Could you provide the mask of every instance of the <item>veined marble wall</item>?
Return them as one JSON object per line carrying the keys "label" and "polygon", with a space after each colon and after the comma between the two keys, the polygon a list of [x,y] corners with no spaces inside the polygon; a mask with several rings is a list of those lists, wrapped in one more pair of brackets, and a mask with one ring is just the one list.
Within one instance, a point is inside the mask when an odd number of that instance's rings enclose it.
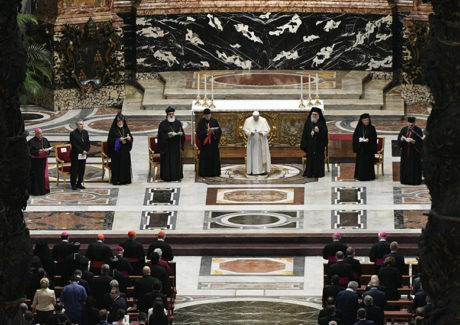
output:
{"label": "veined marble wall", "polygon": [[391,15],[322,13],[228,13],[138,16],[136,20],[137,30],[137,39],[136,48],[138,73],[174,70],[228,69],[323,69],[346,70],[381,70],[388,71],[392,69],[393,46],[392,41],[392,27],[393,19]]}

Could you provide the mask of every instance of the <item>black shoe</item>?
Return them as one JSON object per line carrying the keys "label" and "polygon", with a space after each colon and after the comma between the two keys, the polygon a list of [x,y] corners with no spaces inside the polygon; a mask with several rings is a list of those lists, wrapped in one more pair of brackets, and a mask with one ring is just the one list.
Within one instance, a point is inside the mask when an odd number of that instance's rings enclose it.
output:
{"label": "black shoe", "polygon": [[82,189],[86,189],[83,185],[79,184],[75,186],[77,187],[76,188]]}
{"label": "black shoe", "polygon": [[77,190],[77,187],[74,185],[72,185],[72,190]]}

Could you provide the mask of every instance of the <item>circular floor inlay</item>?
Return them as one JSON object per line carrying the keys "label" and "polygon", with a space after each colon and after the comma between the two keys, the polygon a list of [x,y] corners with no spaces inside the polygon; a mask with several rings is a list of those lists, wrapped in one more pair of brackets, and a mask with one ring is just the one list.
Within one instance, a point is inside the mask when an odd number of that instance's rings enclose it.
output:
{"label": "circular floor inlay", "polygon": [[279,218],[272,216],[268,215],[252,214],[249,214],[245,215],[241,215],[228,218],[228,222],[245,225],[251,224],[249,225],[263,225],[272,224],[280,220],[279,219]]}
{"label": "circular floor inlay", "polygon": [[[245,73],[232,74],[226,75],[214,76],[214,82],[227,85],[234,86],[247,87],[245,86],[254,87],[277,87],[299,85],[300,83],[301,76],[296,74],[280,73],[245,72]],[[309,80],[312,84],[315,80],[315,78],[306,76],[304,76],[303,79],[304,84],[308,84]]]}
{"label": "circular floor inlay", "polygon": [[22,114],[24,121],[28,121],[37,120],[43,118],[43,115],[36,113],[22,113]]}
{"label": "circular floor inlay", "polygon": [[260,179],[270,180],[288,178],[296,176],[300,174],[301,170],[291,166],[285,165],[272,165],[270,172],[266,175],[248,175],[246,172],[246,165],[232,165],[230,166],[226,166],[221,169],[221,177],[226,178],[242,180],[262,180]]}

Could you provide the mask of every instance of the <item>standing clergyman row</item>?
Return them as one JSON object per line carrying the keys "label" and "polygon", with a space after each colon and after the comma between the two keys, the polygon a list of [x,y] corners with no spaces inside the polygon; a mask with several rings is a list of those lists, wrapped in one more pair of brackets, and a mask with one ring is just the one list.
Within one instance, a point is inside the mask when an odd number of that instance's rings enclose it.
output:
{"label": "standing clergyman row", "polygon": [[[158,130],[158,141],[160,152],[160,178],[165,181],[180,181],[183,177],[183,169],[181,153],[184,149],[185,134],[181,121],[176,118],[174,108],[168,107],[166,111],[167,116],[160,124]],[[328,129],[321,109],[313,107],[309,113],[303,128],[300,148],[306,153],[306,164],[303,176],[310,178],[319,178],[325,176],[325,151],[328,145]],[[133,145],[133,137],[123,114],[118,113],[113,120],[108,137],[108,154],[111,159],[112,184],[117,185],[130,184],[132,180],[132,173],[130,152]],[[266,175],[270,173],[271,165],[268,136],[271,128],[266,120],[256,111],[244,121],[243,131],[247,138],[246,161],[247,175]],[[424,136],[422,130],[415,125],[415,117],[409,117],[407,126],[402,128],[398,136],[398,141],[401,152],[400,180],[402,184],[419,185],[422,181],[421,156]],[[211,110],[207,108],[203,111],[203,117],[196,127],[197,140],[200,144],[199,175],[203,177],[218,177],[221,171],[219,145],[222,131],[217,120],[211,117]],[[375,180],[374,162],[377,149],[377,133],[368,113],[361,115],[353,134],[353,150],[356,154],[355,171],[355,179],[362,181]],[[50,192],[47,157],[53,148],[43,134],[42,129],[36,128],[34,137],[29,142],[31,164],[29,194],[34,195],[43,195]],[[75,129],[70,134],[71,149],[70,154],[71,165],[70,172],[71,186],[73,190],[86,188],[82,184],[84,176],[87,156],[90,149],[89,133],[84,129],[84,120],[77,120]]]}

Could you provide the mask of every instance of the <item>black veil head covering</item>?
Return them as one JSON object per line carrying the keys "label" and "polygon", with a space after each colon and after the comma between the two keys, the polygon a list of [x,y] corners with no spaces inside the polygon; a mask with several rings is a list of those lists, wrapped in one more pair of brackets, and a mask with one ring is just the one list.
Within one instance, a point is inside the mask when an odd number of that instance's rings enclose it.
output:
{"label": "black veil head covering", "polygon": [[170,107],[167,107],[165,111],[167,115],[169,112],[175,112],[175,109],[173,107],[169,106]]}
{"label": "black veil head covering", "polygon": [[369,120],[369,125],[372,125],[371,119],[369,114],[367,113],[363,113],[365,114],[361,114],[357,125],[358,126],[363,125],[361,126],[365,125],[362,123],[362,119],[364,119],[368,118]]}
{"label": "black veil head covering", "polygon": [[316,123],[322,123],[326,124],[326,121],[323,114],[321,109],[317,107],[312,107],[307,118],[307,121],[311,121],[311,116],[313,112],[315,112],[319,114],[318,122]]}
{"label": "black veil head covering", "polygon": [[113,121],[111,127],[111,131],[114,127],[115,128],[119,126],[117,124],[119,120],[123,120],[123,127],[129,128],[127,124],[125,116],[120,112],[121,113],[117,113]]}
{"label": "black veil head covering", "polygon": [[410,123],[415,123],[416,119],[415,117],[411,116],[407,118],[407,121]]}

